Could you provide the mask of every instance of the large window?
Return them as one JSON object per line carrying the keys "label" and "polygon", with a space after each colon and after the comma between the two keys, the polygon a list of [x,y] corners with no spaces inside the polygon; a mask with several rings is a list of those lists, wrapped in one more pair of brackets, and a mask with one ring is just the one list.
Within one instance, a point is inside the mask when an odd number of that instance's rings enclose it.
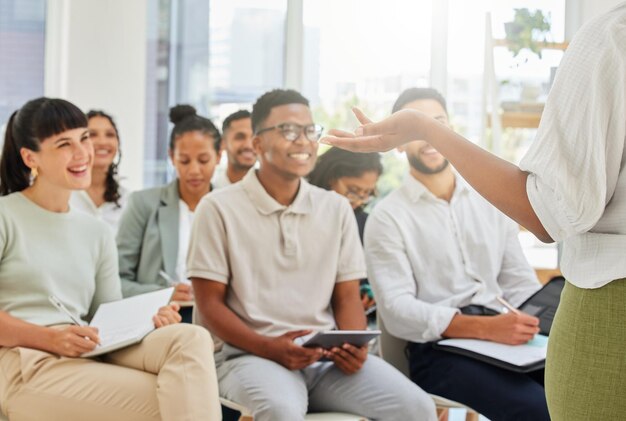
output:
{"label": "large window", "polygon": [[376,0],[304,0],[304,40],[303,91],[326,122],[341,126],[353,126],[355,121],[347,118],[348,105],[358,104],[371,113],[373,117],[381,117],[389,113],[393,102],[402,89],[412,86],[429,86],[431,26],[432,11],[430,2],[409,2],[401,0],[380,1]]}
{"label": "large window", "polygon": [[255,99],[264,92],[283,85],[285,23],[287,5],[286,0],[243,0],[223,1],[187,0],[161,0],[148,3],[148,60],[144,178],[144,186],[160,185],[170,180],[174,173],[167,156],[170,127],[168,120],[169,107],[183,103],[194,105],[200,115],[210,117],[218,126],[227,115],[241,108],[250,108]]}
{"label": "large window", "polygon": [[[469,3],[458,0],[447,0],[447,8],[435,1],[375,0],[236,0],[230,1],[160,0],[149,4],[150,34],[145,179],[147,185],[162,183],[169,178],[166,156],[169,127],[167,113],[170,106],[183,102],[190,103],[218,124],[229,114],[240,108],[250,109],[256,98],[265,91],[284,86],[286,79],[293,80],[293,69],[299,75],[297,87],[310,99],[315,119],[327,128],[353,129],[357,123],[349,109],[356,104],[375,120],[387,116],[398,94],[407,87],[441,85],[448,100],[450,116],[456,130],[478,143],[490,134],[483,117],[487,108],[483,103],[486,87],[484,83],[486,13],[490,12],[494,39],[504,39],[504,23],[513,19],[515,8],[539,9],[550,18],[551,26],[549,41],[563,42],[566,0],[479,0]],[[551,77],[563,54],[561,50],[545,50],[541,59],[524,51],[515,59],[505,45],[493,48],[498,95],[503,108],[513,106],[540,107],[547,94]],[[501,140],[504,158],[517,161],[534,136],[534,129],[509,129],[505,127]],[[383,193],[397,186],[405,168],[404,158],[393,152],[384,157],[392,176],[384,176],[381,188]],[[301,55],[286,46],[286,36],[298,38],[302,33]],[[288,6],[302,6],[302,21],[288,12]]]}
{"label": "large window", "polygon": [[[353,129],[357,124],[350,110],[352,106],[357,105],[373,118],[378,119],[390,114],[393,103],[401,91],[411,86],[429,86],[432,10],[430,1],[416,1],[390,0],[383,2],[376,0],[304,0],[303,92],[311,101],[315,119],[327,129],[332,128]],[[384,155],[386,171],[379,184],[379,189],[383,195],[399,185],[406,168],[405,160],[394,151]]]}
{"label": "large window", "polygon": [[176,104],[185,103],[193,105],[201,115],[208,115],[208,67],[209,61],[208,34],[209,6],[205,0],[160,0],[147,3],[148,11],[147,75],[146,80],[146,134],[144,148],[144,186],[150,186],[163,184],[171,179],[174,173],[169,163],[167,151],[170,127],[169,120],[169,108]]}
{"label": "large window", "polygon": [[[559,43],[563,41],[565,17],[565,0],[480,0],[469,2],[458,0],[449,0],[448,37],[448,82],[447,97],[451,116],[458,131],[475,142],[485,142],[484,146],[491,147],[489,129],[483,132],[483,96],[490,87],[484,86],[485,58],[490,52],[484,50],[487,12],[491,17],[492,35],[495,40],[505,39],[504,24],[513,20],[516,8],[527,8],[532,13],[539,9],[548,17],[551,25],[548,41]],[[563,54],[561,50],[544,49],[541,58],[525,49],[516,58],[506,46],[496,46],[493,50],[496,89],[502,107],[505,111],[518,109],[531,110],[539,114],[549,89],[551,77]],[[518,161],[533,138],[536,131],[531,127],[508,127],[505,120],[502,138],[502,148],[498,151],[503,157],[512,161]]]}
{"label": "large window", "polygon": [[287,7],[287,0],[233,0],[229,1],[212,1],[210,8],[209,33],[209,95],[210,115],[220,121],[239,108],[250,108],[256,98],[266,91],[283,86],[284,78],[285,24]]}
{"label": "large window", "polygon": [[4,127],[11,113],[29,100],[44,95],[44,58],[45,36],[45,0],[0,0],[0,64],[0,118],[0,133],[4,133]]}

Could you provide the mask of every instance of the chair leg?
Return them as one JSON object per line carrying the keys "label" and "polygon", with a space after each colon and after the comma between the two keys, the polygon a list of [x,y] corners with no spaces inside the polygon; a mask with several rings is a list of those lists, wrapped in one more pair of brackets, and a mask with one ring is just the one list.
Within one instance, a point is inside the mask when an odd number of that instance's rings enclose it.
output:
{"label": "chair leg", "polygon": [[466,416],[466,421],[479,421],[479,414],[475,412],[471,411],[467,411]]}
{"label": "chair leg", "polygon": [[437,408],[437,413],[438,421],[448,421],[449,410],[446,408]]}

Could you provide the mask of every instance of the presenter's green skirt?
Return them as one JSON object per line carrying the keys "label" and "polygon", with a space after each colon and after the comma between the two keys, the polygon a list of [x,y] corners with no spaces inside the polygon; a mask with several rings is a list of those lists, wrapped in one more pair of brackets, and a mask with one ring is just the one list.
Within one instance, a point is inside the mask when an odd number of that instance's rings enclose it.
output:
{"label": "presenter's green skirt", "polygon": [[626,279],[619,279],[597,289],[582,289],[566,282],[554,323],[551,329],[548,350],[545,387],[550,414],[553,421],[626,420]]}

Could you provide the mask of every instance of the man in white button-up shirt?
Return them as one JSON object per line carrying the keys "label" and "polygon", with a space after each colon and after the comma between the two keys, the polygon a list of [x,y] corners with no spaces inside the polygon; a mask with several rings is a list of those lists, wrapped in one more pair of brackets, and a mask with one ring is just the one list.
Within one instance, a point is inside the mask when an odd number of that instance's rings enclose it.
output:
{"label": "man in white button-up shirt", "polygon": [[[525,259],[518,240],[518,226],[479,195],[451,168],[447,160],[427,142],[418,140],[400,147],[406,153],[411,169],[401,188],[388,196],[376,207],[366,226],[365,243],[368,272],[376,294],[380,314],[391,333],[408,341],[412,379],[428,392],[462,402],[492,419],[549,419],[543,386],[543,370],[529,375],[514,373],[474,359],[433,349],[432,342],[443,337],[484,339],[509,344],[519,344],[530,340],[537,331],[538,318],[523,314],[500,314],[502,307],[496,298],[501,295],[516,307],[540,288],[533,270]],[[444,99],[436,90],[412,88],[405,91],[394,104],[394,111],[405,108],[416,109],[448,126],[448,118]]]}

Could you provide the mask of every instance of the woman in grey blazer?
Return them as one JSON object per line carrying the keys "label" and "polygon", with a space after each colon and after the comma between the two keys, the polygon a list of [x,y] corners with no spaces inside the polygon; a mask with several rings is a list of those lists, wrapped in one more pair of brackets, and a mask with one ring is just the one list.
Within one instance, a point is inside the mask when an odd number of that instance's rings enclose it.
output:
{"label": "woman in grey blazer", "polygon": [[[193,301],[193,293],[185,275],[185,262],[190,229],[192,224],[193,213],[201,198],[211,191],[210,181],[220,157],[220,133],[214,124],[208,119],[198,116],[194,108],[187,105],[180,105],[170,109],[170,119],[174,126],[170,137],[169,156],[176,170],[177,178],[168,185],[139,191],[130,195],[119,225],[117,240],[119,259],[119,267],[123,296],[130,296],[167,287],[170,283],[158,273],[163,270],[176,284],[173,300],[181,302]],[[182,315],[189,321],[191,312]]]}

